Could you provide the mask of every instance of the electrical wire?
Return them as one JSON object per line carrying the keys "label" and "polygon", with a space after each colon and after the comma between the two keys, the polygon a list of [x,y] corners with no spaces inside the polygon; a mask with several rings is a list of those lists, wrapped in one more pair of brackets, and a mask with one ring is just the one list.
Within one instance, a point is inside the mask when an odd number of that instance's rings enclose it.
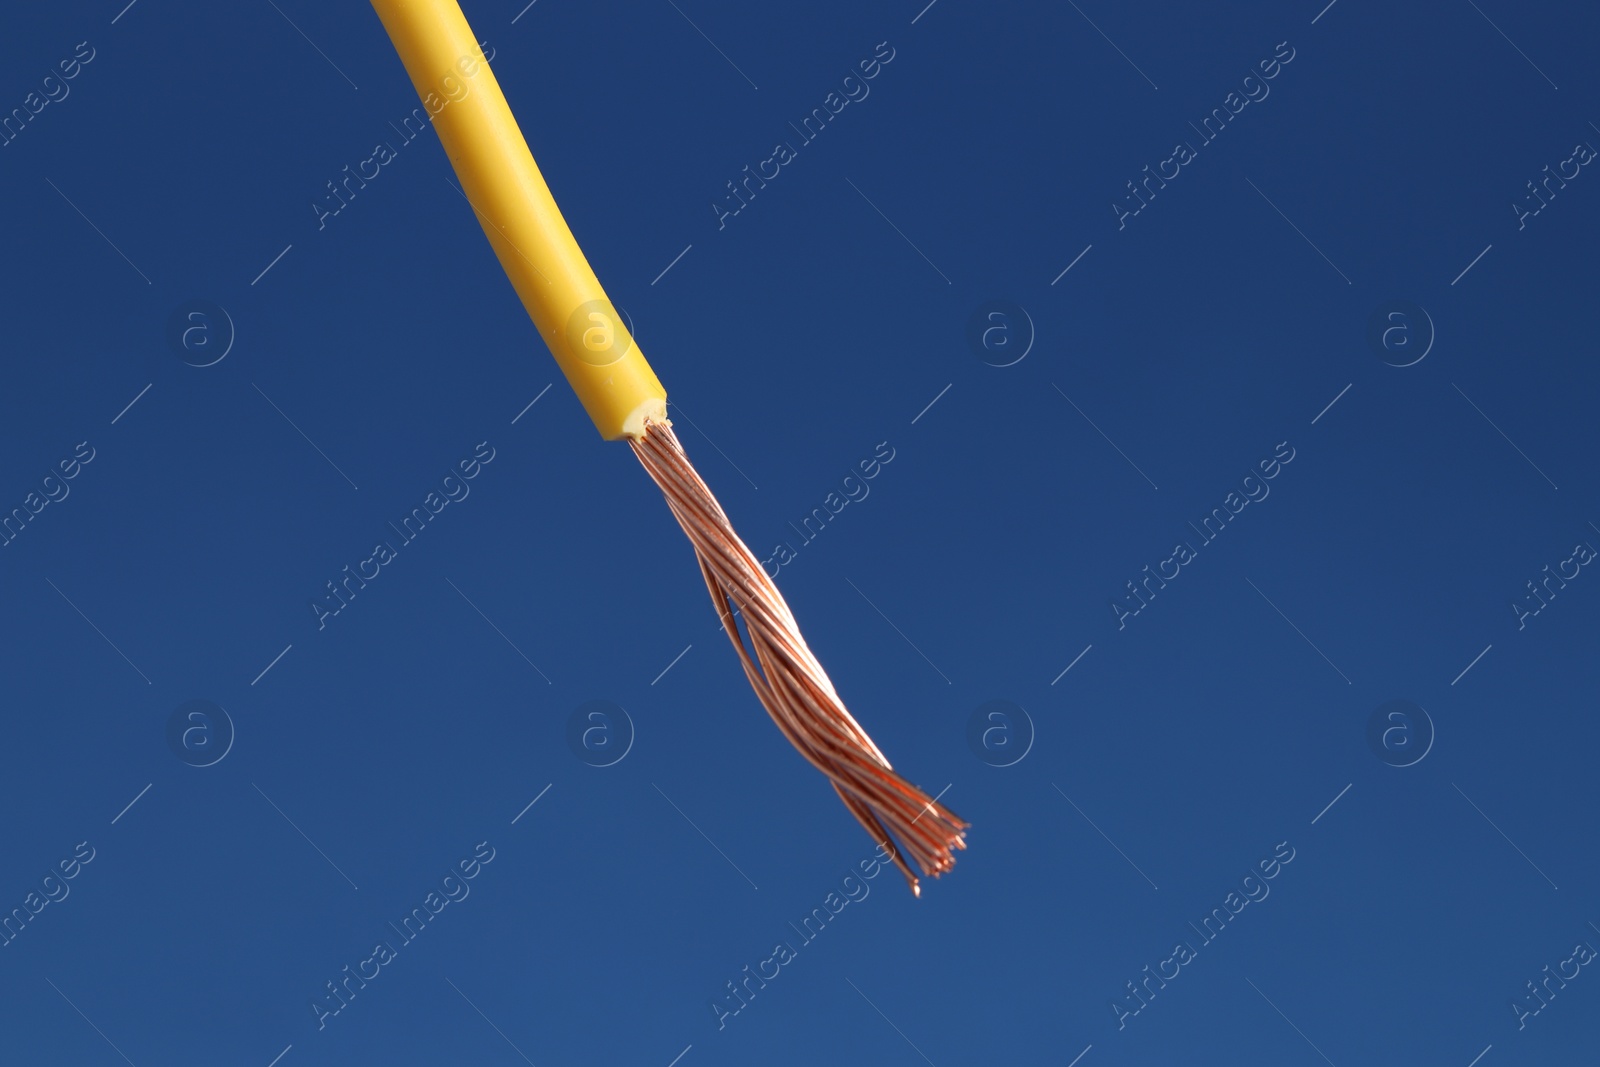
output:
{"label": "electrical wire", "polygon": [[921,895],[917,873],[935,877],[951,869],[968,824],[897,773],[848,711],[802,635],[780,592],[736,533],[711,491],[690,463],[669,424],[665,390],[631,336],[567,225],[536,163],[486,56],[456,0],[372,0],[459,179],[463,193],[520,299],[601,436],[608,440],[626,439],[660,489],[693,546],[716,610],[760,701],[786,738],[829,779],[846,807],[903,872],[914,894]]}

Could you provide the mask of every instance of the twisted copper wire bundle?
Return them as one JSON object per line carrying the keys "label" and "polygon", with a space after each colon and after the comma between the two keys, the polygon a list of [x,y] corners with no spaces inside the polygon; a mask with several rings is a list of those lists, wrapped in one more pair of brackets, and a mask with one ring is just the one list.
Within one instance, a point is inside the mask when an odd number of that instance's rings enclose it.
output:
{"label": "twisted copper wire bundle", "polygon": [[[898,774],[844,706],[827,675],[806,644],[781,593],[737,534],[706,483],[694,469],[668,423],[646,420],[644,435],[628,439],[636,455],[662,490],[675,517],[692,542],[710,594],[752,686],[773,721],[804,757],[828,776],[842,801],[877,843],[884,846],[906,878],[914,895],[920,895],[919,882],[902,852],[909,854],[923,874],[936,877],[954,866],[953,848],[965,848],[964,830],[970,825]],[[742,612],[752,648],[747,648],[734,619]]]}

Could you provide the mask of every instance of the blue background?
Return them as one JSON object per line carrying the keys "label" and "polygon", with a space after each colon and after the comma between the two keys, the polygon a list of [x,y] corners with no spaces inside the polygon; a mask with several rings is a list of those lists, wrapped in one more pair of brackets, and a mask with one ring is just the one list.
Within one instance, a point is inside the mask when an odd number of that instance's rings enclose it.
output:
{"label": "blue background", "polygon": [[[720,1029],[710,1003],[823,900],[872,844],[763,714],[717,626],[688,545],[626,446],[600,442],[504,278],[430,130],[319,229],[313,203],[418,104],[376,16],[365,4],[115,2],[8,9],[0,36],[0,111],[10,112],[83,40],[95,56],[0,152],[6,250],[0,509],[15,509],[84,440],[95,457],[0,553],[6,761],[0,912],[15,908],[84,840],[95,857],[0,953],[0,1041],[6,1062],[98,1064],[630,1064],[991,1063],[1554,1064],[1593,1060],[1600,981],[1586,969],[1520,1029],[1512,999],[1600,931],[1595,718],[1600,582],[1585,570],[1521,628],[1510,604],[1582,542],[1598,545],[1593,298],[1600,181],[1587,167],[1521,228],[1512,205],[1581,141],[1596,146],[1595,10],[1565,3],[1110,5],[855,3],[466,3],[465,10],[577,237],[669,389],[683,442],[756,554],[798,546],[777,580],[844,699],[893,762],[974,824],[956,870],[913,899],[890,870]],[[320,631],[308,604],[485,440],[496,456],[418,540]],[[484,840],[495,859],[322,1030],[311,1003]],[[1110,605],[1284,441],[1295,451],[1269,488],[1122,629]],[[895,58],[740,214],[722,221],[709,206],[885,40]],[[1136,1016],[1110,1007],[1283,841],[1295,859]],[[1283,42],[1294,60],[1135,217],[1110,208]],[[166,741],[173,709],[198,698],[223,707],[236,736],[220,763],[190,767]],[[626,708],[633,744],[614,766],[587,766],[565,740],[569,716],[591,699]],[[1366,740],[1374,710],[1397,698],[1426,708],[1434,741],[1411,767]],[[791,529],[884,441],[895,456],[810,545]],[[204,369],[168,341],[168,321],[200,298],[226,309],[203,336],[232,349]],[[974,712],[1007,699],[1021,761],[994,768],[966,740]],[[1426,310],[1405,320],[1419,363],[1368,342],[1369,321],[1396,299]],[[984,302],[1007,301],[1011,365],[967,339]]]}

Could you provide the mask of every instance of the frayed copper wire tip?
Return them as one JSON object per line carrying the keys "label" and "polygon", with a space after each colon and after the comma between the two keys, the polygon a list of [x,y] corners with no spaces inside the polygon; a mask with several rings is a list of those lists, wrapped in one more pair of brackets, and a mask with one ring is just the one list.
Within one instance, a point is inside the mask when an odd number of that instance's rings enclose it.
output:
{"label": "frayed copper wire tip", "polygon": [[[964,832],[970,825],[897,773],[841,702],[823,668],[807,646],[782,595],[736,532],[707,485],[690,463],[668,422],[646,419],[643,435],[628,438],[636,456],[663,492],[674,515],[692,543],[711,597],[754,691],[779,729],[807,760],[828,776],[843,803],[904,874],[914,896],[920,896],[920,883],[906,855],[924,875],[937,877],[954,867],[953,849],[965,849]],[[742,613],[749,641],[748,648],[734,617]]]}

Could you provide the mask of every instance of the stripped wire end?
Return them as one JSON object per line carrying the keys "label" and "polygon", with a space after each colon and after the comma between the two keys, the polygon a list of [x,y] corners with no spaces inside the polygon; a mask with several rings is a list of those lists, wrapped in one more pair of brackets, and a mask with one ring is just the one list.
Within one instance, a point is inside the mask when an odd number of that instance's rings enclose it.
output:
{"label": "stripped wire end", "polygon": [[[691,465],[669,422],[646,419],[642,435],[628,438],[636,456],[662,491],[674,515],[692,543],[711,597],[754,691],[779,729],[807,760],[828,776],[843,803],[903,873],[914,896],[921,896],[917,871],[935,878],[954,867],[954,849],[965,849],[964,832],[970,825],[896,772],[842,703],[822,666],[813,655],[781,593],[737,534],[706,483]],[[742,614],[749,645],[736,622]]]}

